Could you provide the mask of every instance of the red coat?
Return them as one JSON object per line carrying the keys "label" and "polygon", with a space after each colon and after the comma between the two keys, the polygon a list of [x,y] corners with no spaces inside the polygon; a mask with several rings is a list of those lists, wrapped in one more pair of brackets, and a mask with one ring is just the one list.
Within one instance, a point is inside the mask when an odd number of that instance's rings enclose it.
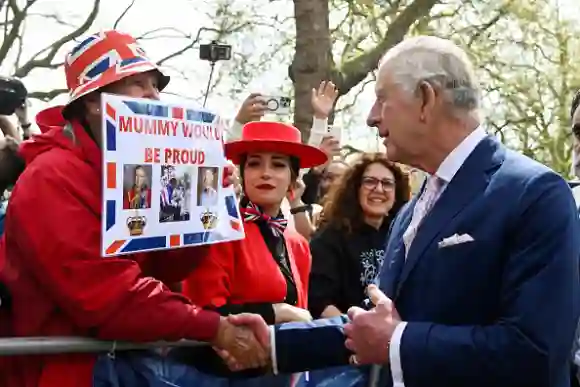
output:
{"label": "red coat", "polygon": [[[246,235],[245,239],[233,242],[213,245],[209,247],[208,257],[199,263],[184,283],[184,293],[198,305],[219,307],[226,304],[259,303],[282,303],[286,295],[286,281],[281,271],[266,245],[258,227],[255,223],[248,222],[244,224]],[[307,241],[294,231],[287,229],[284,235],[290,263],[298,294],[298,307],[307,308],[308,281],[311,264],[311,256]]]}
{"label": "red coat", "polygon": [[[140,254],[118,258],[104,258],[100,257],[101,211],[102,206],[100,150],[80,126],[74,126],[75,142],[63,133],[62,129],[51,129],[24,144],[21,151],[27,163],[27,167],[15,186],[6,218],[4,237],[0,243],[0,281],[6,283],[13,298],[13,309],[9,317],[9,325],[0,336],[88,336],[108,340],[147,341],[188,339],[209,340],[215,336],[220,318],[218,313],[203,311],[181,295],[170,291],[162,282],[173,283],[182,281],[206,249],[183,249],[167,252]],[[0,356],[0,387],[92,387],[92,369],[97,355],[64,354],[13,358]]]}

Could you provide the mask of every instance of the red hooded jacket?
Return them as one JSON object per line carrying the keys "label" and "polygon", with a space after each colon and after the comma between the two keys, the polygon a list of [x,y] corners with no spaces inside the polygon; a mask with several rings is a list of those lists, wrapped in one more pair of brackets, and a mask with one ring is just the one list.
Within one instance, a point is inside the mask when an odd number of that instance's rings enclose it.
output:
{"label": "red hooded jacket", "polygon": [[[164,284],[181,281],[190,273],[197,259],[206,254],[205,248],[188,248],[163,252],[137,254],[121,258],[101,258],[100,250],[102,194],[101,189],[101,151],[80,125],[74,124],[69,132],[58,127],[41,127],[42,134],[23,144],[21,153],[28,165],[13,189],[5,225],[5,233],[0,244],[0,280],[8,286],[13,300],[9,318],[8,332],[0,332],[0,336],[22,337],[35,336],[83,336],[101,339],[143,342],[161,340],[191,339],[209,341],[216,335],[220,317],[217,313],[201,310],[182,295],[170,291]],[[63,354],[14,357],[0,357],[0,387],[92,387],[92,369],[97,355],[92,354]]]}

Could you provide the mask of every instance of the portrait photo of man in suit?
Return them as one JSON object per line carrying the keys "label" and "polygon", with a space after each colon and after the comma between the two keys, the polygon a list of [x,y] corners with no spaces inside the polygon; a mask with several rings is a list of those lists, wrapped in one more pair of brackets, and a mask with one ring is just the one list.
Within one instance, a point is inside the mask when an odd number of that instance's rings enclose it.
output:
{"label": "portrait photo of man in suit", "polygon": [[416,196],[400,211],[392,226],[377,287],[370,290],[374,308],[366,310],[356,307],[340,318],[274,326],[267,333],[264,325],[246,316],[231,317],[236,324],[254,324],[255,331],[270,338],[273,368],[276,372],[291,372],[346,364],[379,366],[377,386],[444,387],[568,387],[570,383],[570,364],[572,345],[579,315],[579,291],[580,221],[571,191],[564,179],[549,168],[504,146],[493,136],[487,134],[485,120],[480,116],[481,90],[473,66],[466,52],[448,40],[430,36],[407,38],[388,51],[380,61],[375,88],[376,100],[368,116],[368,125],[376,128],[383,139],[390,159],[425,172],[427,177]]}

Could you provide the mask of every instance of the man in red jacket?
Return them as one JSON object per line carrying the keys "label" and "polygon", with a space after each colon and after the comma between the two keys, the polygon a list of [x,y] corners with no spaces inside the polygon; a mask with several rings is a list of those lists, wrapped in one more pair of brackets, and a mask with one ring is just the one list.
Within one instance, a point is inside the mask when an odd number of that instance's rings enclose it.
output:
{"label": "man in red jacket", "polygon": [[[52,108],[40,114],[37,121],[43,133],[21,147],[21,155],[27,164],[13,191],[0,252],[0,281],[7,285],[12,299],[8,332],[0,332],[0,336],[24,337],[39,336],[85,336],[99,339],[140,342],[187,339],[206,341],[252,366],[264,366],[268,355],[249,328],[233,326],[217,313],[200,309],[180,294],[170,291],[167,285],[181,281],[187,276],[199,259],[204,259],[205,249],[201,247],[151,253],[142,253],[120,258],[101,258],[100,253],[102,195],[101,188],[102,170],[100,108],[100,91],[140,98],[159,99],[159,93],[169,81],[146,56],[132,36],[114,31],[107,31],[90,36],[73,49],[66,59],[65,69],[71,101],[64,107]],[[88,387],[98,383],[93,375],[98,355],[63,354],[0,358],[6,369],[0,369],[0,385],[4,387]]]}

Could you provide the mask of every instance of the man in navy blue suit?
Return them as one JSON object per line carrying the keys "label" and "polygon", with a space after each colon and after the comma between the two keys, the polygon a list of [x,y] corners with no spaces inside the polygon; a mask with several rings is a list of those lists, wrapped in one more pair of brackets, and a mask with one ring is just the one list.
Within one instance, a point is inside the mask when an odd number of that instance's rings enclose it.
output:
{"label": "man in navy blue suit", "polygon": [[[368,119],[384,139],[389,159],[424,170],[429,176],[420,193],[402,209],[392,226],[379,283],[386,296],[375,296],[378,307],[370,311],[352,307],[347,318],[273,326],[270,337],[274,371],[287,372],[346,364],[382,364],[381,386],[429,387],[433,386],[496,387],[568,387],[570,354],[579,312],[579,287],[580,223],[570,189],[563,179],[547,167],[508,149],[486,133],[478,117],[480,92],[471,63],[464,52],[450,41],[433,37],[421,36],[404,40],[385,55],[380,65],[376,87],[376,100]],[[250,322],[241,317],[236,323]]]}

